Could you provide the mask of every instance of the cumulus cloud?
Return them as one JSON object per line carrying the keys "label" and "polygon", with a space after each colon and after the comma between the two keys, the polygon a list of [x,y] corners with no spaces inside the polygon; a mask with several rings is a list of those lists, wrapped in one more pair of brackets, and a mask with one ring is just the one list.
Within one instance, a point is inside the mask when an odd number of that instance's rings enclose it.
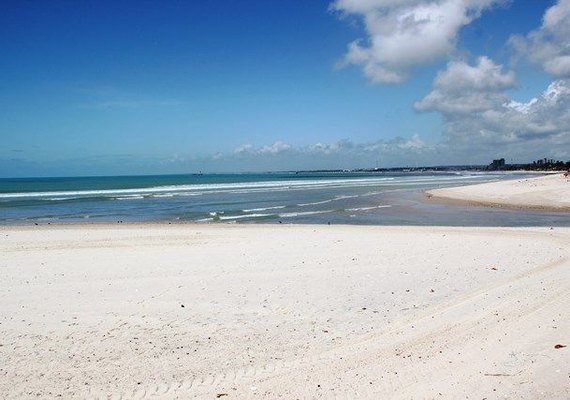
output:
{"label": "cumulus cloud", "polygon": [[501,146],[508,146],[509,153],[521,157],[528,156],[535,157],[537,151],[547,151],[555,147],[559,157],[570,157],[570,80],[565,79],[552,82],[541,95],[526,102],[513,101],[505,91],[515,85],[515,77],[513,71],[504,71],[502,66],[485,57],[480,57],[474,66],[461,61],[450,62],[445,70],[439,73],[434,81],[432,90],[426,97],[415,104],[415,108],[420,111],[437,111],[443,115],[446,127],[443,143],[457,150],[484,151],[506,151]]}
{"label": "cumulus cloud", "polygon": [[288,144],[281,141],[278,141],[270,145],[266,145],[260,148],[259,151],[260,154],[279,154],[285,152],[286,152],[291,149],[291,145]]}
{"label": "cumulus cloud", "polygon": [[436,110],[448,116],[464,115],[492,109],[504,103],[507,99],[504,90],[515,86],[515,75],[512,71],[503,72],[502,67],[486,57],[480,57],[474,67],[463,61],[453,61],[448,63],[446,70],[439,72],[434,81],[432,91],[423,99],[415,104],[415,108],[420,111]]}
{"label": "cumulus cloud", "polygon": [[356,65],[362,67],[365,76],[375,83],[396,83],[406,80],[413,66],[432,62],[451,53],[455,47],[459,30],[480,16],[483,11],[499,3],[505,3],[505,0],[336,0],[331,5],[331,9],[345,15],[353,15],[363,19],[367,36],[366,40],[356,40],[348,45],[348,50],[340,65]]}
{"label": "cumulus cloud", "polygon": [[244,144],[234,149],[234,154],[239,155],[274,155],[286,152],[291,149],[291,145],[281,141],[277,141],[270,145],[266,145],[259,147],[257,147],[251,144]]}
{"label": "cumulus cloud", "polygon": [[527,58],[532,62],[541,66],[548,73],[558,78],[570,78],[570,0],[559,0],[556,4],[548,9],[544,14],[540,28],[531,32],[525,36],[516,35],[511,37],[509,42],[519,55]]}
{"label": "cumulus cloud", "polygon": [[342,152],[346,152],[352,150],[355,146],[353,142],[347,139],[343,139],[332,143],[318,143],[310,146],[302,151],[310,153],[331,154]]}
{"label": "cumulus cloud", "polygon": [[251,144],[243,144],[234,149],[234,154],[238,155],[243,154],[252,154],[256,152],[256,151],[255,147]]}

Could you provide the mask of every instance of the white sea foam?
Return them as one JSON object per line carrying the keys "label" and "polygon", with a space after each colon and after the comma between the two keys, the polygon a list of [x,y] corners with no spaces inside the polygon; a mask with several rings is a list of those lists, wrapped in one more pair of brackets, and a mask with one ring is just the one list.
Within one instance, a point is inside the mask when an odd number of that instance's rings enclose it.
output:
{"label": "white sea foam", "polygon": [[[161,186],[145,188],[65,191],[30,192],[12,193],[0,193],[0,199],[30,199],[43,198],[56,201],[103,196],[123,200],[127,197],[134,198],[141,198],[134,196],[155,197],[196,196],[207,194],[224,193],[232,193],[243,194],[261,192],[276,192],[294,190],[333,189],[337,188],[370,187],[379,188],[397,186],[415,186],[446,184],[457,182],[471,181],[475,182],[482,179],[488,179],[488,175],[476,175],[435,176],[428,176],[380,177],[321,179],[260,181],[254,182],[221,183],[209,184],[196,184]],[[300,206],[323,204],[346,197],[339,197],[319,202],[301,204]]]}
{"label": "white sea foam", "polygon": [[142,195],[130,195],[128,196],[124,196],[116,197],[113,199],[120,200],[135,200],[144,199],[144,196]]}
{"label": "white sea foam", "polygon": [[219,219],[222,220],[233,220],[251,218],[255,218],[271,216],[275,214],[254,213],[256,214],[239,215],[231,216],[220,216]]}
{"label": "white sea foam", "polygon": [[57,197],[44,199],[47,200],[51,201],[55,201],[70,200],[83,198],[80,196],[68,196],[66,197]]}
{"label": "white sea foam", "polygon": [[360,197],[360,195],[341,195],[337,196],[333,197],[335,198],[314,202],[297,204],[297,206],[303,207],[315,205],[319,205],[341,200]]}
{"label": "white sea foam", "polygon": [[356,198],[360,196],[358,195],[340,195],[335,197],[335,200],[341,200],[345,199]]}
{"label": "white sea foam", "polygon": [[297,204],[297,206],[303,207],[308,206],[324,204],[329,203],[337,199],[329,199],[327,200],[320,201],[316,202],[304,203]]}
{"label": "white sea foam", "polygon": [[72,197],[118,196],[137,195],[188,195],[186,196],[233,191],[240,193],[246,193],[258,191],[273,191],[305,189],[336,188],[343,188],[365,186],[380,186],[397,184],[405,181],[410,182],[420,181],[425,182],[437,180],[444,181],[474,178],[467,176],[457,176],[448,178],[422,179],[408,180],[407,177],[397,179],[392,177],[388,178],[376,177],[358,178],[324,179],[246,182],[230,183],[177,185],[163,186],[144,188],[120,189],[90,190],[37,192],[5,193],[1,193],[0,198],[4,199],[27,198],[53,198],[68,199]]}
{"label": "white sea foam", "polygon": [[336,211],[334,210],[317,210],[317,211],[297,212],[284,213],[280,214],[279,215],[280,218],[290,218],[302,216],[313,215],[329,213]]}
{"label": "white sea foam", "polygon": [[245,209],[242,211],[248,213],[252,212],[255,212],[271,210],[278,209],[282,209],[286,207],[285,205],[279,205],[281,206],[264,207],[260,208]]}
{"label": "white sea foam", "polygon": [[201,192],[175,192],[165,193],[153,194],[149,194],[148,197],[157,198],[165,198],[180,197],[201,196],[205,194],[216,193],[218,193],[214,191],[205,191]]}
{"label": "white sea foam", "polygon": [[353,212],[358,211],[366,211],[376,209],[385,208],[389,208],[393,206],[391,205],[380,205],[376,206],[367,207],[353,208],[349,208],[345,210],[348,211]]}

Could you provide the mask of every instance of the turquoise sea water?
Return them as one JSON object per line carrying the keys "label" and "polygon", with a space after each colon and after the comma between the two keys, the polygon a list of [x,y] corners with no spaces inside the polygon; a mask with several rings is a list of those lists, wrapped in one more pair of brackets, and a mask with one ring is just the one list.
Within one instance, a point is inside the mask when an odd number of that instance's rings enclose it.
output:
{"label": "turquoise sea water", "polygon": [[424,200],[423,191],[430,188],[479,183],[494,180],[525,177],[515,174],[458,172],[433,173],[285,173],[96,177],[0,179],[0,224],[84,221],[171,221],[209,223],[229,222],[252,223],[316,223],[505,226],[570,226],[570,215],[565,213],[510,210],[481,207],[444,205]]}

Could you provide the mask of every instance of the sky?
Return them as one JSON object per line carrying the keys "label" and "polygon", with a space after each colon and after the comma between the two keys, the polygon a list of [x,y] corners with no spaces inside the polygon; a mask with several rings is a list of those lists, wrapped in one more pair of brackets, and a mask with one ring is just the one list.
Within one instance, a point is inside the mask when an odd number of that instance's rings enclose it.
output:
{"label": "sky", "polygon": [[0,177],[103,175],[265,171],[443,165],[485,164],[502,156],[509,162],[528,162],[542,157],[570,160],[570,0],[315,0],[69,1],[0,1]]}

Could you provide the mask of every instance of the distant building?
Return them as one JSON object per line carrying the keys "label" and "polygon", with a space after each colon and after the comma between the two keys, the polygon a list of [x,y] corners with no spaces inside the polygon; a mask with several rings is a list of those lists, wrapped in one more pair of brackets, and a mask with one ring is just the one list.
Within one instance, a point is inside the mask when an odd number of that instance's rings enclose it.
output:
{"label": "distant building", "polygon": [[492,162],[488,167],[489,170],[493,170],[494,171],[499,170],[503,170],[505,167],[505,159],[503,158],[499,159],[497,159],[492,161]]}

